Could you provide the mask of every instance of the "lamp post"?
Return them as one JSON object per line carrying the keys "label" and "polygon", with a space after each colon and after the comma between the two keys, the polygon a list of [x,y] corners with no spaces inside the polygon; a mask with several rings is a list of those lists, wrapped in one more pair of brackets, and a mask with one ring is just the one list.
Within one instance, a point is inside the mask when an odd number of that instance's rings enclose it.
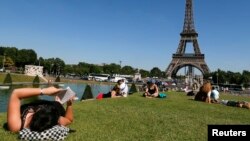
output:
{"label": "lamp post", "polygon": [[52,68],[54,64],[52,64],[54,63],[50,64],[50,76],[52,72]]}
{"label": "lamp post", "polygon": [[60,65],[58,65],[57,72],[58,77],[60,74]]}
{"label": "lamp post", "polygon": [[6,59],[5,58],[5,53],[4,55],[3,58],[4,56],[3,61],[3,65],[2,68],[4,72],[5,69],[5,65],[4,67]]}
{"label": "lamp post", "polygon": [[120,72],[119,73],[121,74],[122,65],[121,67],[122,61],[121,60],[119,61],[120,65]]}
{"label": "lamp post", "polygon": [[216,74],[217,78],[217,87],[218,85],[218,74],[219,76],[218,72],[218,70]]}

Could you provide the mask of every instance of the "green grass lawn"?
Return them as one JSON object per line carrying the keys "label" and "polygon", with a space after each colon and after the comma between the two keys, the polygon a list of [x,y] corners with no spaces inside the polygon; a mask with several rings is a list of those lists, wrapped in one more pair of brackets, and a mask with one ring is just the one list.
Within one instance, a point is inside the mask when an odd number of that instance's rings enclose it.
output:
{"label": "green grass lawn", "polygon": [[[126,98],[120,98],[96,100],[92,100],[81,102],[76,102],[74,105],[74,111],[75,121],[69,126],[77,132],[69,134],[66,140],[71,141],[137,141],[203,141],[207,141],[207,124],[250,124],[250,110],[248,109],[226,106],[218,104],[209,104],[192,100],[191,97],[187,96],[183,93],[179,92],[167,92],[167,99],[150,99],[141,97],[141,94],[133,94]],[[2,127],[3,124],[6,120],[6,113],[0,113],[0,122],[1,126],[0,132],[1,140],[8,141],[17,140],[17,135],[6,131]],[[241,100],[250,101],[250,97],[237,96],[233,96],[222,94],[221,99]]]}
{"label": "green grass lawn", "polygon": [[[31,76],[20,74],[11,73],[10,75],[11,75],[12,82],[33,82],[34,78],[35,78],[35,76]],[[3,83],[4,80],[7,74],[8,73],[0,73],[0,84]],[[41,82],[44,82],[42,81],[44,80],[40,79]]]}

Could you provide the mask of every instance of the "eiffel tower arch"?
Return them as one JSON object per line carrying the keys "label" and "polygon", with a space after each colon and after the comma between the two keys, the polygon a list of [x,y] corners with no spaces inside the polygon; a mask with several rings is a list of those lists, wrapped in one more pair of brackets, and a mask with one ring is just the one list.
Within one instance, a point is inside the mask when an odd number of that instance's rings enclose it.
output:
{"label": "eiffel tower arch", "polygon": [[[180,34],[181,38],[176,52],[172,56],[172,60],[166,70],[166,74],[168,78],[175,77],[177,73],[180,69],[184,67],[188,67],[191,70],[190,68],[195,68],[201,71],[202,74],[209,73],[210,71],[205,61],[205,55],[201,53],[198,42],[197,38],[199,34],[195,31],[193,15],[193,11],[192,0],[186,0],[185,13],[184,23],[183,30]],[[191,43],[193,47],[193,53],[186,53],[186,47],[188,43]]]}

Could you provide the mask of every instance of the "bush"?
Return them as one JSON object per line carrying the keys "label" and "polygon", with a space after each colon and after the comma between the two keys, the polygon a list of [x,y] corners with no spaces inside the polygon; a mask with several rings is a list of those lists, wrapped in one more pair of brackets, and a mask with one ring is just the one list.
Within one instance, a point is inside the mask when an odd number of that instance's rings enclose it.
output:
{"label": "bush", "polygon": [[131,87],[129,91],[129,94],[132,94],[138,92],[136,87],[135,83],[132,83]]}
{"label": "bush", "polygon": [[5,78],[3,82],[5,84],[12,84],[12,79],[10,73],[8,73]]}
{"label": "bush", "polygon": [[57,78],[56,77],[55,82],[60,82],[60,77],[58,75]]}
{"label": "bush", "polygon": [[93,98],[93,94],[91,88],[91,86],[89,85],[87,85],[84,92],[82,97],[81,100],[92,99]]}
{"label": "bush", "polygon": [[33,81],[33,87],[38,88],[39,86],[40,80],[38,75],[37,74]]}

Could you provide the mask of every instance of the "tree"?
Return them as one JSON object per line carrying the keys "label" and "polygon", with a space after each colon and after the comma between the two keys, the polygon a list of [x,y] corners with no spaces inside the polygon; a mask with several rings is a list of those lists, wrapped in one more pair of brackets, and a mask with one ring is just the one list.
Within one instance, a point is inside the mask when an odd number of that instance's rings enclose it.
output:
{"label": "tree", "polygon": [[155,68],[151,69],[150,74],[151,77],[160,77],[158,78],[162,77],[162,71],[157,67],[153,67]]}
{"label": "tree", "polygon": [[23,69],[25,65],[30,64],[34,65],[37,60],[37,55],[35,51],[31,49],[22,49],[17,52],[16,61],[16,66],[19,67],[23,67]]}
{"label": "tree", "polygon": [[111,74],[119,74],[120,72],[120,65],[114,64],[116,63],[112,63],[108,65],[104,65],[103,68],[104,73]]}
{"label": "tree", "polygon": [[0,68],[3,68],[4,66],[4,62],[3,64],[4,60],[4,57],[2,56],[0,56]]}
{"label": "tree", "polygon": [[96,65],[92,65],[94,64],[90,65],[89,69],[89,73],[97,73],[98,74],[103,72],[101,67]]}
{"label": "tree", "polygon": [[243,84],[243,85],[245,88],[249,87],[250,83],[250,72],[245,70],[242,72],[242,76],[241,80]]}
{"label": "tree", "polygon": [[240,73],[236,73],[229,71],[228,70],[227,75],[228,79],[230,84],[240,84],[241,73],[240,75]]}
{"label": "tree", "polygon": [[6,57],[4,63],[5,68],[6,67],[10,67],[15,65],[14,61],[9,57]]}
{"label": "tree", "polygon": [[12,84],[12,79],[10,73],[6,73],[8,74],[6,75],[4,80],[3,83],[6,84]]}
{"label": "tree", "polygon": [[57,76],[55,80],[55,82],[60,82],[60,76]]}
{"label": "tree", "polygon": [[80,67],[89,67],[90,64],[83,62],[79,62],[78,65]]}
{"label": "tree", "polygon": [[44,70],[48,72],[48,74],[59,75],[63,72],[64,72],[64,70],[65,64],[63,60],[59,58],[47,58],[49,59],[45,59],[44,62]]}
{"label": "tree", "polygon": [[[219,69],[217,70],[218,76],[218,82],[219,84],[226,83],[227,79],[227,77],[226,72]],[[216,77],[217,77],[217,76],[216,75]]]}
{"label": "tree", "polygon": [[60,58],[56,58],[54,61],[55,73],[56,75],[60,75],[63,70],[65,66],[65,62],[61,59]]}
{"label": "tree", "polygon": [[145,78],[145,77],[149,77],[150,76],[150,72],[146,70],[140,69],[140,71],[139,71],[141,75],[141,76]]}
{"label": "tree", "polygon": [[5,57],[10,57],[16,65],[17,58],[18,50],[16,47],[6,47],[4,50],[4,54],[3,55],[7,56]]}
{"label": "tree", "polygon": [[129,91],[129,94],[132,94],[138,92],[136,87],[135,83],[132,83],[131,87]]}
{"label": "tree", "polygon": [[[85,75],[90,73],[90,66],[92,65],[84,62],[79,62],[77,66],[74,67],[77,72],[77,74],[81,75],[79,76]],[[92,68],[93,72],[95,69],[96,68]]]}
{"label": "tree", "polygon": [[124,66],[123,68],[122,66],[121,73],[122,74],[132,75],[136,72],[134,68],[130,66]]}
{"label": "tree", "polygon": [[36,59],[35,65],[40,66],[44,66],[45,60],[44,61],[43,57],[39,57],[37,61]]}
{"label": "tree", "polygon": [[74,69],[73,69],[72,65],[65,65],[63,73],[65,75],[70,73],[74,73]]}
{"label": "tree", "polygon": [[39,86],[40,80],[38,75],[36,75],[33,81],[33,86],[34,88],[38,88]]}
{"label": "tree", "polygon": [[211,76],[212,78],[212,74],[210,73],[205,73],[204,75],[203,73],[203,78],[206,80],[210,79]]}
{"label": "tree", "polygon": [[0,46],[0,55],[2,55],[3,57],[6,47],[4,47]]}
{"label": "tree", "polygon": [[81,100],[92,99],[93,98],[93,94],[91,88],[91,86],[89,85],[87,85],[84,92],[82,97]]}

